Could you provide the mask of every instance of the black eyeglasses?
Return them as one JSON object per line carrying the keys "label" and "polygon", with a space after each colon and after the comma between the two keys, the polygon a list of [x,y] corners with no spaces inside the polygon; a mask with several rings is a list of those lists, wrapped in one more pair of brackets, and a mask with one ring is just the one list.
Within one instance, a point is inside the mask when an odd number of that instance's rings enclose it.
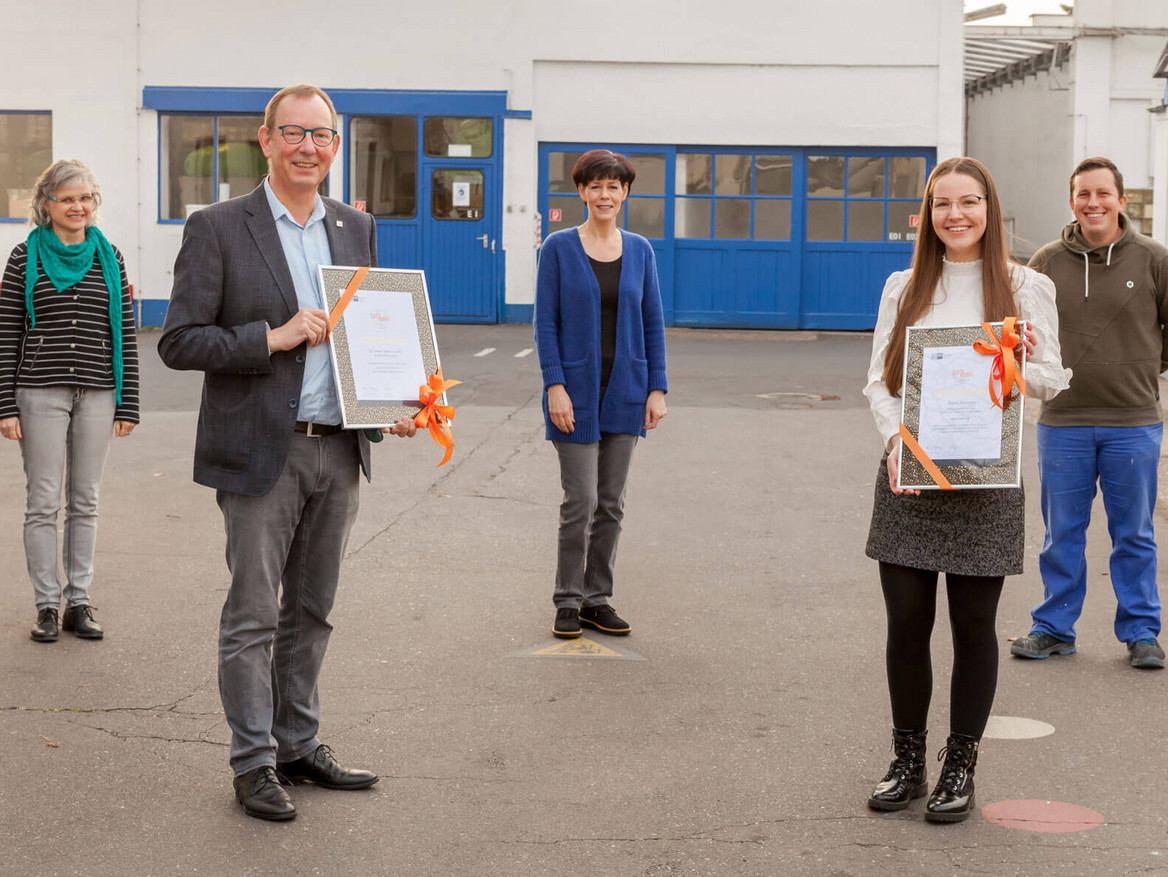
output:
{"label": "black eyeglasses", "polygon": [[307,135],[310,135],[314,145],[321,147],[329,147],[338,135],[337,131],[328,127],[306,128],[296,125],[286,125],[277,127],[285,142],[291,145],[301,144]]}

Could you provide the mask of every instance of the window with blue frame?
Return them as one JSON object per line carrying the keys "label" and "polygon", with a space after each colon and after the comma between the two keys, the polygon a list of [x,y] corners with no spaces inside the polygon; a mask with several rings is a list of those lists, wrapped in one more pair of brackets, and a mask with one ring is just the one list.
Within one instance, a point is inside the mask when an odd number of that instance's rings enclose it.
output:
{"label": "window with blue frame", "polygon": [[807,158],[807,226],[806,237],[808,241],[911,241],[916,239],[918,213],[926,176],[926,159],[922,156],[871,156],[811,154]]}
{"label": "window with blue frame", "polygon": [[37,178],[52,162],[51,116],[50,112],[0,111],[0,220],[26,222],[34,184]]}
{"label": "window with blue frame", "polygon": [[[661,153],[629,151],[627,156],[632,164],[636,175],[622,211],[620,226],[650,239],[665,238],[666,182],[666,156]],[[548,215],[545,219],[544,228],[547,234],[565,228],[578,226],[586,220],[586,209],[572,180],[572,170],[583,151],[555,151],[548,154]]]}
{"label": "window with blue frame", "polygon": [[184,220],[195,210],[213,203],[246,194],[258,186],[267,172],[267,161],[259,145],[258,130],[263,122],[262,115],[166,114],[159,115],[160,170],[159,219],[164,220]]}
{"label": "window with blue frame", "polygon": [[676,157],[674,234],[676,238],[703,238],[789,240],[791,232],[792,174],[793,156],[788,154],[743,152],[737,153],[712,152],[678,152]]}

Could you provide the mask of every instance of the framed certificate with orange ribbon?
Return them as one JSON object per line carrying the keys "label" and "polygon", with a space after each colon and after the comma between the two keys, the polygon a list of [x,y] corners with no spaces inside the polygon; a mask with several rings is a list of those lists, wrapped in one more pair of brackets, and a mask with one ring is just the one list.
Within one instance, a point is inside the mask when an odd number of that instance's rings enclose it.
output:
{"label": "framed certificate with orange ribbon", "polygon": [[[365,268],[322,266],[319,270],[331,326],[330,342],[344,428],[388,427],[404,417],[415,417],[426,403],[418,397],[432,375],[442,373],[424,274],[419,270]],[[437,401],[445,404],[444,392]]]}
{"label": "framed certificate with orange ribbon", "polygon": [[1003,322],[951,327],[908,327],[903,382],[898,487],[916,489],[965,489],[1019,487],[1025,390],[1025,353],[1021,340],[1022,325],[1012,317]]}

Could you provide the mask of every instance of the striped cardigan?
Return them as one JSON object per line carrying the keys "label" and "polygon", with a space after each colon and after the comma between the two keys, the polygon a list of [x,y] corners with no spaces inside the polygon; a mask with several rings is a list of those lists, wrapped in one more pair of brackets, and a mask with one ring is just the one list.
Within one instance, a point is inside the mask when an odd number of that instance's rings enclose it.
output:
{"label": "striped cardigan", "polygon": [[[98,259],[80,283],[59,293],[41,270],[33,291],[37,327],[30,329],[25,303],[26,241],[14,247],[0,283],[0,419],[19,416],[15,395],[16,387],[74,386],[113,390],[115,386],[112,364],[112,340],[108,306],[108,295]],[[139,423],[139,371],[134,317],[122,254],[115,248],[122,279],[123,388],[121,404],[116,407],[115,420]]]}

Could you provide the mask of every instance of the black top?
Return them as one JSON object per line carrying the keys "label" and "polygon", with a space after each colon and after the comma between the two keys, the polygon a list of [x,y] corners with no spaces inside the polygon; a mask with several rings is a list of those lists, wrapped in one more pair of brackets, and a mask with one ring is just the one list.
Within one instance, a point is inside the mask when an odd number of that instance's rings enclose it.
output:
{"label": "black top", "polygon": [[600,289],[601,321],[601,336],[600,340],[601,364],[600,399],[602,403],[612,370],[615,353],[619,288],[622,261],[620,257],[613,261],[604,262],[588,257]]}

